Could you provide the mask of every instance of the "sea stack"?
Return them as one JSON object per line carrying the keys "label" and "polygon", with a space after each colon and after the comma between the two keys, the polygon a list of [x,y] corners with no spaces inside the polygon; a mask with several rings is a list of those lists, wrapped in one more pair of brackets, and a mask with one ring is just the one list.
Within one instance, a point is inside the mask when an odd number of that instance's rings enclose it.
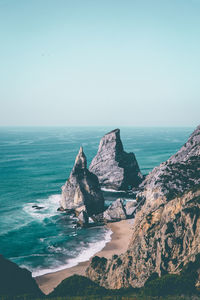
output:
{"label": "sea stack", "polygon": [[87,160],[82,147],[81,147],[75,161],[75,163],[70,175],[69,179],[67,180],[65,184],[62,188],[62,192],[61,207],[64,209],[71,209],[78,210],[79,212],[83,210],[87,212],[88,216],[95,214],[101,213],[104,209],[104,199],[102,194],[97,176],[91,172],[87,168]]}
{"label": "sea stack", "polygon": [[101,186],[108,189],[121,190],[126,190],[131,189],[137,187],[141,182],[143,177],[141,173],[134,153],[128,153],[124,151],[122,142],[120,138],[120,129],[116,129],[106,134],[100,141],[99,148],[97,154],[92,161],[89,170],[98,176],[99,181]]}

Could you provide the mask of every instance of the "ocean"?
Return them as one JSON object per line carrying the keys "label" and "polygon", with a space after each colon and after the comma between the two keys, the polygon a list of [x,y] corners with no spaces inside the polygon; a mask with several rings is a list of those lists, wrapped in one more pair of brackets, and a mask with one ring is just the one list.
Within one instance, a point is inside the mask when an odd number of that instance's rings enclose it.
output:
{"label": "ocean", "polygon": [[[103,227],[95,227],[87,229],[75,229],[73,219],[58,211],[61,189],[69,175],[80,146],[83,146],[89,165],[97,151],[99,142],[102,136],[114,128],[104,127],[8,127],[0,127],[0,134],[0,253],[20,266],[29,269],[36,276],[73,266],[89,258],[104,247],[111,237],[111,231]],[[126,152],[135,152],[142,174],[148,174],[153,168],[169,158],[173,154],[185,143],[194,128],[157,128],[121,127],[121,138]],[[44,207],[40,210],[35,210],[34,205]]]}

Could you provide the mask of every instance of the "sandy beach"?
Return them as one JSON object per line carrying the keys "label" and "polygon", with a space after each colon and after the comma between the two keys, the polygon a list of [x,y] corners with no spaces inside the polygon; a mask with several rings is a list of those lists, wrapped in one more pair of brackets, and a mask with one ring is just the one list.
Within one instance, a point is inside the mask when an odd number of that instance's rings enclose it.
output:
{"label": "sandy beach", "polygon": [[[110,223],[106,226],[112,230],[111,241],[107,243],[103,249],[95,254],[96,255],[102,257],[111,258],[113,254],[118,254],[124,253],[127,249],[132,233],[131,226],[132,228],[133,219],[131,220],[125,220],[118,222],[114,223]],[[71,276],[75,274],[81,275],[85,275],[85,272],[92,258],[90,260],[80,263],[76,266],[70,268],[55,272],[36,277],[36,281],[40,288],[45,294],[49,294],[56,286],[66,278]]]}

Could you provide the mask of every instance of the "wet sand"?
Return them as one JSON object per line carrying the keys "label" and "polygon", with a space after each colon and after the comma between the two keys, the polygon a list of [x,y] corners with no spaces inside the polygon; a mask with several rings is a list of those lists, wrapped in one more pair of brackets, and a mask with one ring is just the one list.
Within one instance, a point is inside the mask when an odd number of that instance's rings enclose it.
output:
{"label": "wet sand", "polygon": [[[103,249],[94,255],[101,257],[111,258],[115,254],[119,254],[123,253],[127,250],[130,239],[132,235],[132,227],[133,219],[129,220],[125,220],[118,222],[108,224],[107,227],[112,230],[111,241],[107,243]],[[80,263],[76,266],[59,271],[51,273],[36,277],[36,281],[40,288],[45,294],[49,294],[56,286],[66,278],[71,276],[75,274],[81,275],[85,275],[86,270],[89,265],[92,258],[90,260]]]}

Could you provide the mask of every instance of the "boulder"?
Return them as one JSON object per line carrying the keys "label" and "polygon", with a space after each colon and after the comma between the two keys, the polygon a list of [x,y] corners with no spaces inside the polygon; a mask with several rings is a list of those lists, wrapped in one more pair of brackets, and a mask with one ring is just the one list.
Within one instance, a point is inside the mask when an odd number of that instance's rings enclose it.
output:
{"label": "boulder", "polygon": [[143,177],[141,173],[134,153],[128,153],[124,151],[122,143],[120,137],[120,129],[116,129],[106,134],[100,141],[99,148],[97,154],[92,161],[89,170],[98,176],[99,181],[102,187],[109,189],[120,190],[126,190],[131,189],[137,187],[142,181]]}
{"label": "boulder", "polygon": [[87,160],[82,147],[81,147],[75,161],[75,163],[70,175],[69,179],[67,180],[65,184],[62,188],[61,207],[64,209],[73,209],[78,210],[81,206],[81,211],[84,206],[86,211],[88,216],[102,212],[104,209],[104,199],[102,194],[97,176],[91,172],[87,168]]}
{"label": "boulder", "polygon": [[127,216],[131,217],[135,213],[137,205],[137,201],[135,200],[131,200],[133,201],[128,201],[126,204],[125,208]]}
{"label": "boulder", "polygon": [[117,221],[126,219],[126,213],[123,202],[123,199],[119,198],[111,204],[108,208],[103,214],[103,219],[107,222]]}

